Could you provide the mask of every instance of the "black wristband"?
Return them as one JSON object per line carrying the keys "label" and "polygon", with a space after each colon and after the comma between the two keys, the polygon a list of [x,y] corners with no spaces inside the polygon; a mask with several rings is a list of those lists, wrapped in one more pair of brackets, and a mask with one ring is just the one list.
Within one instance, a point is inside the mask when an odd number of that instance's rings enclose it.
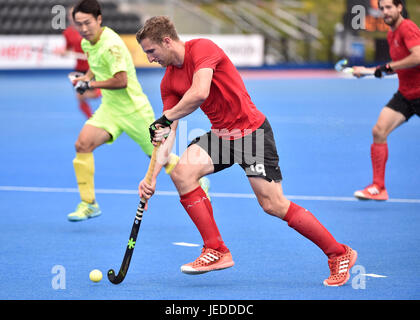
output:
{"label": "black wristband", "polygon": [[167,127],[169,126],[174,122],[170,120],[163,114],[160,118],[154,121],[151,125],[151,128],[152,126],[155,131],[156,129],[156,124],[160,124],[163,127]]}
{"label": "black wristband", "polygon": [[154,136],[155,132],[158,128],[155,126],[158,124],[163,127],[168,127],[174,122],[170,120],[163,114],[160,118],[156,120],[149,126],[149,130],[151,141],[153,141]]}
{"label": "black wristband", "polygon": [[386,65],[385,63],[384,70],[387,74],[390,74],[394,72],[394,71],[388,62]]}
{"label": "black wristband", "polygon": [[383,76],[383,73],[390,74],[394,72],[394,71],[388,62],[387,64],[381,65],[376,68],[374,74],[375,77],[380,78]]}
{"label": "black wristband", "polygon": [[79,80],[76,84],[75,87],[76,91],[80,94],[82,94],[87,90],[91,88],[90,85],[90,81],[83,81]]}

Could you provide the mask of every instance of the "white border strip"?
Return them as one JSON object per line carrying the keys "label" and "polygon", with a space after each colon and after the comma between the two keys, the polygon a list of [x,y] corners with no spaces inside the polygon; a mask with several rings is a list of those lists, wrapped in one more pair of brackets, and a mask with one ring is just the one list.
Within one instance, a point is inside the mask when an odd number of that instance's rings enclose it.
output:
{"label": "white border strip", "polygon": [[[30,192],[57,193],[77,193],[79,192],[77,188],[68,188],[36,187],[10,186],[0,186],[0,191]],[[287,198],[291,200],[301,200],[324,201],[339,201],[344,202],[361,201],[351,197],[318,196],[310,196],[286,195]],[[247,193],[222,193],[210,192],[210,197],[231,198],[256,198],[255,194]],[[99,194],[138,194],[137,190],[119,189],[96,189],[95,192]],[[420,199],[401,199],[396,198],[387,200],[387,202],[402,203],[420,203]],[[178,196],[177,191],[156,191],[154,195],[167,196]]]}

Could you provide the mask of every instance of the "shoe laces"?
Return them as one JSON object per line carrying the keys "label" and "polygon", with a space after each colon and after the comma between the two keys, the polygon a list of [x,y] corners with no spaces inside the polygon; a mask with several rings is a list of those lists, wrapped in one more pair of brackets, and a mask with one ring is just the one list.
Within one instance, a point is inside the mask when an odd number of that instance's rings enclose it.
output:
{"label": "shoe laces", "polygon": [[338,273],[338,259],[332,259],[328,261],[328,263],[331,273],[331,275],[334,275]]}
{"label": "shoe laces", "polygon": [[373,184],[369,186],[365,189],[372,195],[376,195],[380,193],[380,188],[375,184]]}
{"label": "shoe laces", "polygon": [[209,265],[219,260],[223,255],[223,254],[216,250],[210,248],[206,248],[204,247],[203,246],[201,255],[193,262],[194,267],[195,266],[204,266]]}
{"label": "shoe laces", "polygon": [[77,206],[76,210],[78,211],[80,209],[87,207],[88,204],[84,201],[83,201],[81,202],[77,205]]}
{"label": "shoe laces", "polygon": [[340,276],[341,274],[345,275],[347,273],[349,264],[350,263],[351,251],[349,250],[345,250],[347,251],[343,254],[337,257],[328,260],[328,264],[331,272],[330,278]]}
{"label": "shoe laces", "polygon": [[80,202],[77,208],[77,211],[81,211],[82,213],[86,215],[93,211],[93,209],[92,209],[90,204],[84,201]]}

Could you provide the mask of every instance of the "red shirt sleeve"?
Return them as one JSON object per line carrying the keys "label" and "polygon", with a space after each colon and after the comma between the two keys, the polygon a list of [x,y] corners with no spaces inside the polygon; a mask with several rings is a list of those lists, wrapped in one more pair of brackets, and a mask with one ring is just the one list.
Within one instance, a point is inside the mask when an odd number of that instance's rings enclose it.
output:
{"label": "red shirt sleeve", "polygon": [[213,42],[206,39],[201,39],[194,43],[191,47],[191,55],[195,67],[194,72],[198,71],[199,69],[206,68],[210,68],[215,70],[217,65],[220,61],[222,57],[220,53],[220,49]]}
{"label": "red shirt sleeve", "polygon": [[420,30],[417,25],[413,22],[409,21],[412,23],[408,23],[405,25],[405,29],[403,33],[403,40],[408,50],[418,45],[420,45]]}

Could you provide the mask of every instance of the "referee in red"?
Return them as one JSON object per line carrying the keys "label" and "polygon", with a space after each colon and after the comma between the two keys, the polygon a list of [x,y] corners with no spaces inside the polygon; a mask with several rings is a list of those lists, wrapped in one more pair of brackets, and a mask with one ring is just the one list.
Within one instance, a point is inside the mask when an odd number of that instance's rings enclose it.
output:
{"label": "referee in red", "polygon": [[[200,108],[209,119],[212,125],[211,131],[193,140],[174,169],[171,177],[179,193],[181,203],[201,234],[204,244],[201,254],[195,261],[182,265],[181,272],[188,274],[198,274],[232,267],[234,263],[232,256],[222,238],[215,221],[211,203],[197,181],[203,176],[223,170],[236,163],[240,165],[244,171],[260,205],[266,213],[286,221],[288,225],[318,246],[328,258],[330,275],[323,283],[328,286],[340,286],[346,283],[350,276],[349,272],[357,257],[357,252],[348,246],[337,242],[325,227],[309,211],[290,201],[284,196],[281,183],[282,176],[278,163],[279,159],[271,126],[265,115],[256,108],[249,95],[239,73],[225,53],[214,43],[207,39],[194,39],[184,43],[179,38],[172,22],[166,17],[151,17],[136,35],[138,41],[150,62],[157,62],[167,69],[160,85],[164,114],[150,126],[151,134],[154,143],[162,141],[160,153],[168,153],[172,148],[178,120]],[[139,196],[149,199],[155,191],[156,178],[162,166],[157,164],[150,185],[143,179],[139,186]]]}
{"label": "referee in red", "polygon": [[360,77],[362,73],[369,69],[374,69],[375,76],[380,78],[385,74],[390,74],[397,73],[399,81],[399,88],[392,98],[382,110],[372,131],[373,135],[373,142],[371,146],[371,159],[373,171],[373,182],[362,190],[358,190],[353,195],[360,200],[387,200],[389,197],[385,185],[385,169],[388,156],[388,151],[387,138],[392,131],[402,124],[407,121],[415,114],[420,115],[420,29],[414,22],[408,19],[404,19],[402,15],[403,9],[403,5],[401,0],[378,0],[378,6],[382,13],[384,21],[390,28],[387,37],[391,62],[374,68],[354,67],[354,75]]}

